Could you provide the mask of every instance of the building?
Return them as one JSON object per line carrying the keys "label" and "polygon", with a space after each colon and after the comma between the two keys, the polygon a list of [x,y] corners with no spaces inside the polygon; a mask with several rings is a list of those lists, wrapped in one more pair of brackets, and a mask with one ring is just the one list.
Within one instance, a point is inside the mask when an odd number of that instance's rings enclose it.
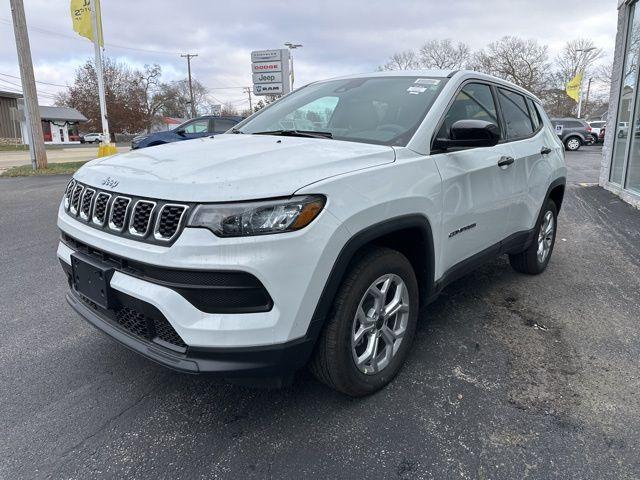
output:
{"label": "building", "polygon": [[4,91],[0,91],[0,144],[18,144],[22,143],[21,138],[21,127],[19,119],[18,104],[18,99],[21,99],[22,94]]}
{"label": "building", "polygon": [[[80,143],[79,124],[88,120],[75,108],[51,106],[39,106],[40,113],[45,144],[73,144]],[[26,140],[26,122],[22,122],[22,138]]]}
{"label": "building", "polygon": [[[76,109],[66,107],[46,106],[39,106],[45,144],[69,144],[80,143],[80,138],[78,130],[79,124],[88,120]],[[0,91],[0,144],[28,144],[27,128],[24,113],[22,94],[12,92]]]}
{"label": "building", "polygon": [[640,98],[638,94],[640,75],[640,2],[636,0],[618,0],[618,22],[608,116],[600,178],[600,185],[618,195],[628,202],[640,208]]}

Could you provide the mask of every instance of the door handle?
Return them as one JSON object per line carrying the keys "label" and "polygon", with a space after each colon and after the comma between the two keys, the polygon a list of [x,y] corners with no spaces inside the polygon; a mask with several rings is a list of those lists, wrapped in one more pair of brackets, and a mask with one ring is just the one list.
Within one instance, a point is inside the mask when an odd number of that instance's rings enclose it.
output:
{"label": "door handle", "polygon": [[515,161],[513,157],[506,156],[502,156],[498,162],[498,166],[503,169],[505,169],[509,167]]}
{"label": "door handle", "polygon": [[549,147],[543,146],[541,149],[540,153],[543,155],[545,155],[550,154],[552,150]]}

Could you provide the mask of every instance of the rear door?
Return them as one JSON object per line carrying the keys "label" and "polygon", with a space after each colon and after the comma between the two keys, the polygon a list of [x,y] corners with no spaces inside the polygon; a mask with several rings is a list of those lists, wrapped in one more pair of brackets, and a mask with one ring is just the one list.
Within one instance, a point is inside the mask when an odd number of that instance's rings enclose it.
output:
{"label": "rear door", "polygon": [[[442,218],[442,231],[443,245],[440,258],[440,271],[445,272],[458,263],[488,249],[497,248],[504,236],[510,211],[513,182],[513,170],[509,167],[501,168],[498,163],[511,157],[510,144],[502,143],[492,147],[485,147],[450,150],[443,152],[434,151],[433,156],[442,178],[443,193]],[[450,138],[449,132],[452,124],[458,120],[471,119],[484,120],[501,125],[494,90],[489,84],[474,81],[465,84],[457,94],[444,117],[437,133],[437,138]]]}
{"label": "rear door", "polygon": [[216,134],[220,134],[224,133],[234,127],[238,122],[231,119],[221,118],[216,118],[211,120],[211,133]]}
{"label": "rear door", "polygon": [[513,168],[514,173],[513,184],[515,194],[508,218],[506,237],[527,231],[534,227],[546,190],[551,169],[547,158],[558,147],[558,143],[548,136],[550,132],[543,128],[542,118],[532,100],[517,92],[504,88],[498,87],[498,96],[506,130],[506,139],[512,149],[514,161]]}

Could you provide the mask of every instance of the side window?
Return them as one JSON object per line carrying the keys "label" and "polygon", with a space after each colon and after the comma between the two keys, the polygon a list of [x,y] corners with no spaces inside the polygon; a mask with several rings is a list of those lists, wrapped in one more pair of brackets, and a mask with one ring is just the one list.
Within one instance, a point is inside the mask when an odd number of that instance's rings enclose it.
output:
{"label": "side window", "polygon": [[208,123],[209,123],[208,119],[200,119],[192,122],[183,127],[186,133],[206,133],[208,130]]}
{"label": "side window", "polygon": [[238,122],[228,119],[219,119],[217,118],[212,121],[213,126],[212,131],[215,133],[223,133],[232,128]]}
{"label": "side window", "polygon": [[528,136],[533,133],[533,125],[527,107],[524,96],[514,92],[500,88],[498,88],[498,93],[500,104],[502,108],[506,129],[506,135],[507,139],[516,139]]}
{"label": "side window", "polygon": [[483,120],[499,125],[496,107],[490,86],[485,84],[475,83],[469,83],[463,87],[456,97],[445,117],[437,136],[439,138],[450,138],[450,129],[453,124],[459,120],[474,119]]}
{"label": "side window", "polygon": [[531,99],[527,98],[527,103],[532,121],[534,129],[534,131],[537,131],[540,127],[542,123],[542,121],[537,110],[536,110],[534,102]]}

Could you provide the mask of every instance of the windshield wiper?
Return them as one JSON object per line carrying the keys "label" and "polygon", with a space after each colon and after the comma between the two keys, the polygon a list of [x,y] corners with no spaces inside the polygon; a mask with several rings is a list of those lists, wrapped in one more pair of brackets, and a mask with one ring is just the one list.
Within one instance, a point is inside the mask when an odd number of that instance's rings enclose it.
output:
{"label": "windshield wiper", "polygon": [[237,128],[235,128],[235,127],[231,129],[231,132],[234,134],[244,134],[244,132],[243,132]]}
{"label": "windshield wiper", "polygon": [[278,130],[257,132],[253,132],[253,134],[258,135],[270,135],[293,136],[298,137],[321,138],[332,138],[332,132],[315,131],[301,130],[294,130]]}

